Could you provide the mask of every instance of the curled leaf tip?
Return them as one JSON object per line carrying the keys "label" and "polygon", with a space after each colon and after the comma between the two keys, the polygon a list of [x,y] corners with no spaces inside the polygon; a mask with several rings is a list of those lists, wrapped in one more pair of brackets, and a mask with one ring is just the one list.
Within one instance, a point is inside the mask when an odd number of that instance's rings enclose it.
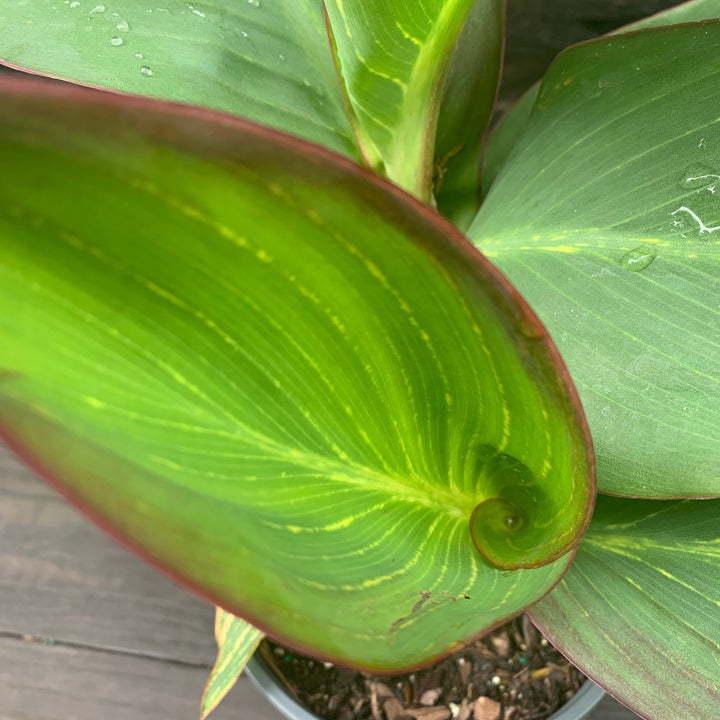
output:
{"label": "curled leaf tip", "polygon": [[496,452],[489,448],[483,448],[478,454],[479,461],[476,468],[478,475],[477,486],[484,499],[475,506],[470,518],[470,534],[476,549],[489,563],[503,570],[538,567],[552,562],[569,549],[567,526],[574,524],[575,517],[569,517],[558,511],[556,501],[545,491],[533,471],[517,459],[507,454]]}

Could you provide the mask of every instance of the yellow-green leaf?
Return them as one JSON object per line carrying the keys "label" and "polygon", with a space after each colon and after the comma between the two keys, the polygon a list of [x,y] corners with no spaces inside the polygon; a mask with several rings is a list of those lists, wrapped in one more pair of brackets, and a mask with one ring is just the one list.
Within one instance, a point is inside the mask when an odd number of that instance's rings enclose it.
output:
{"label": "yellow-green leaf", "polygon": [[303,141],[227,115],[78,88],[7,80],[0,87],[0,365],[0,430],[22,455],[114,534],[216,603],[271,635],[319,656],[382,671],[426,663],[519,611],[548,591],[560,578],[589,519],[594,495],[593,456],[581,409],[559,355],[531,310],[497,270],[439,215],[350,161]]}
{"label": "yellow-green leaf", "polygon": [[201,706],[201,720],[205,719],[217,706],[235,684],[265,634],[246,621],[216,607],[215,628],[215,636],[218,647],[218,654],[204,691]]}
{"label": "yellow-green leaf", "polygon": [[391,3],[381,0],[327,0],[326,5],[339,74],[355,119],[355,127],[360,146],[369,164],[415,196],[426,202],[431,201],[436,129],[444,83],[452,57],[474,0],[420,0],[410,3]]}

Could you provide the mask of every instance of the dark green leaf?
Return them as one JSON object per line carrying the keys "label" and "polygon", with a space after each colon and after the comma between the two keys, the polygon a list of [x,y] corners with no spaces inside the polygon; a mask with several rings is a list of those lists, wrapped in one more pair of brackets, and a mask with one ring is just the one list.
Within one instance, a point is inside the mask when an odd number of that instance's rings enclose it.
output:
{"label": "dark green leaf", "polygon": [[503,117],[490,135],[483,155],[482,172],[482,189],[484,194],[488,193],[500,171],[506,162],[510,154],[527,127],[532,111],[537,99],[540,83],[537,83],[530,88],[513,106]]}
{"label": "dark green leaf", "polygon": [[572,566],[559,586],[530,611],[533,618],[568,658],[635,711],[654,720],[716,720],[718,711],[718,683],[720,664],[720,501],[642,501],[600,496],[590,529],[581,543]]}
{"label": "dark green leaf", "polygon": [[142,0],[114,0],[106,4],[89,0],[75,0],[67,4],[60,0],[3,0],[0,21],[0,62],[73,81],[141,95],[208,107],[237,114],[313,141],[352,157],[360,158],[335,73],[320,0],[201,0],[194,4],[179,0],[165,0],[151,4]]}
{"label": "dark green leaf", "polygon": [[598,458],[599,489],[612,493],[653,497],[710,496],[720,494],[720,402],[720,193],[720,127],[716,118],[720,94],[720,69],[708,58],[720,58],[720,23],[712,22],[643,32],[578,46],[560,56],[547,75],[528,126],[486,200],[469,234],[478,246],[505,271],[538,312],[556,340],[578,386],[590,422]]}
{"label": "dark green leaf", "polygon": [[[319,655],[374,669],[395,669],[428,662],[547,593],[563,572],[593,503],[592,458],[579,405],[557,354],[534,315],[504,279],[448,223],[392,186],[336,155],[230,116],[68,88],[6,83],[0,93],[0,363],[5,372],[0,404],[3,432],[16,449],[115,534],[232,613],[291,644]],[[474,513],[472,535],[483,553],[504,570],[494,567],[474,550],[468,521]]]}
{"label": "dark green leaf", "polygon": [[[539,82],[532,86],[503,118],[490,137],[483,160],[482,183],[485,193],[489,190],[497,174],[507,159],[516,142],[524,131],[536,100],[540,84]],[[615,30],[610,35],[627,33],[639,30],[690,22],[697,22],[720,17],[720,0],[691,0]]]}
{"label": "dark green leaf", "polygon": [[451,62],[440,109],[435,150],[435,195],[438,209],[460,229],[465,231],[476,214],[480,203],[480,178],[481,156],[485,130],[493,111],[502,62],[505,14],[504,0],[482,0],[473,5]]}

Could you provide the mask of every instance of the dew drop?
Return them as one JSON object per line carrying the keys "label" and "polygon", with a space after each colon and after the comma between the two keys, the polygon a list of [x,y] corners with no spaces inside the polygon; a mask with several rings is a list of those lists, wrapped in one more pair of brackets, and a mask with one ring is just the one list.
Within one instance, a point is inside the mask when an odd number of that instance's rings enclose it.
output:
{"label": "dew drop", "polygon": [[95,14],[101,14],[105,12],[106,10],[106,6],[104,5],[96,5],[96,6],[92,8],[89,12],[90,15]]}
{"label": "dew drop", "polygon": [[74,0],[68,4],[70,8],[75,8],[79,6],[80,4],[79,0]]}
{"label": "dew drop", "polygon": [[507,528],[511,530],[515,530],[520,528],[523,523],[523,518],[518,514],[508,514],[504,519],[504,523]]}
{"label": "dew drop", "polygon": [[135,52],[134,55],[135,58],[139,60],[142,60],[143,58],[143,54],[139,52]]}
{"label": "dew drop", "polygon": [[246,31],[242,31],[241,33],[243,37],[248,37],[248,33]]}
{"label": "dew drop", "polygon": [[645,245],[640,245],[627,253],[620,259],[620,265],[633,272],[639,272],[645,269],[652,263],[656,256],[656,250],[653,246]]}
{"label": "dew drop", "polygon": [[111,37],[110,42],[111,45],[116,47],[120,46],[124,43],[122,38],[118,36],[113,36],[115,37]]}
{"label": "dew drop", "polygon": [[253,7],[255,8],[259,8],[261,4],[260,1],[261,0],[248,0],[248,4]]}
{"label": "dew drop", "polygon": [[130,29],[128,22],[124,20],[120,20],[116,25],[116,28],[118,31],[125,32],[129,31]]}
{"label": "dew drop", "polygon": [[153,71],[147,66],[142,66],[140,69],[141,74],[146,77],[150,77],[153,75]]}
{"label": "dew drop", "polygon": [[283,54],[279,54],[278,57],[280,61],[285,61],[285,56]]}

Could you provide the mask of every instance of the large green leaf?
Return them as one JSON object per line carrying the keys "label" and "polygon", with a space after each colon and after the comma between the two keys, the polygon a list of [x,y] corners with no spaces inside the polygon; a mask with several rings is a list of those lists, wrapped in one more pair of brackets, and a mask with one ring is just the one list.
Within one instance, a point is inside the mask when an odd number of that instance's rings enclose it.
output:
{"label": "large green leaf", "polygon": [[469,233],[478,246],[502,268],[536,309],[558,343],[578,387],[589,420],[597,452],[599,489],[612,493],[653,497],[706,496],[720,494],[720,402],[720,232],[720,201],[715,193],[720,171],[720,132],[716,107],[720,93],[720,23],[714,22],[648,31],[582,45],[562,54],[546,76],[530,123],[492,189]]}
{"label": "large green leaf", "polygon": [[18,451],[112,532],[224,608],[295,647],[372,669],[396,669],[428,661],[541,597],[557,582],[588,519],[593,495],[592,456],[579,406],[556,350],[528,307],[495,269],[448,223],[392,186],[333,153],[229,116],[63,86],[35,87],[5,81],[0,94],[0,234],[0,417],[4,435]]}
{"label": "large green leaf", "polygon": [[284,130],[355,158],[359,156],[335,73],[320,0],[201,0],[193,4],[180,0],[159,0],[151,4],[142,0],[114,0],[105,4],[95,0],[3,0],[0,9],[0,62],[52,76],[126,92],[223,110]]}
{"label": "large green leaf", "polygon": [[[384,0],[325,0],[339,74],[354,116],[357,135],[367,163],[424,202],[431,201],[436,130],[445,81],[451,60],[474,0],[420,0],[410,3],[389,3]],[[493,0],[478,0],[491,10],[485,14],[497,33],[498,25],[492,18]],[[458,104],[463,106],[467,95],[463,88]],[[475,48],[468,46],[465,50],[470,58]]]}
{"label": "large green leaf", "polygon": [[581,543],[572,566],[559,586],[531,610],[532,617],[569,659],[635,711],[654,720],[715,720],[718,716],[718,685],[720,670],[720,500],[646,501],[600,497],[589,531]]}
{"label": "large green leaf", "polygon": [[264,636],[262,632],[242,619],[224,611],[220,608],[216,608],[215,627],[215,636],[218,647],[218,654],[204,691],[201,706],[200,720],[204,720],[218,705],[235,684]]}
{"label": "large green leaf", "polygon": [[[532,86],[504,117],[490,136],[483,160],[482,179],[483,188],[487,192],[520,136],[525,129],[537,97],[540,86],[539,82]],[[720,0],[691,0],[617,29],[609,35],[618,34],[688,22],[697,22],[710,19],[720,18]]]}

